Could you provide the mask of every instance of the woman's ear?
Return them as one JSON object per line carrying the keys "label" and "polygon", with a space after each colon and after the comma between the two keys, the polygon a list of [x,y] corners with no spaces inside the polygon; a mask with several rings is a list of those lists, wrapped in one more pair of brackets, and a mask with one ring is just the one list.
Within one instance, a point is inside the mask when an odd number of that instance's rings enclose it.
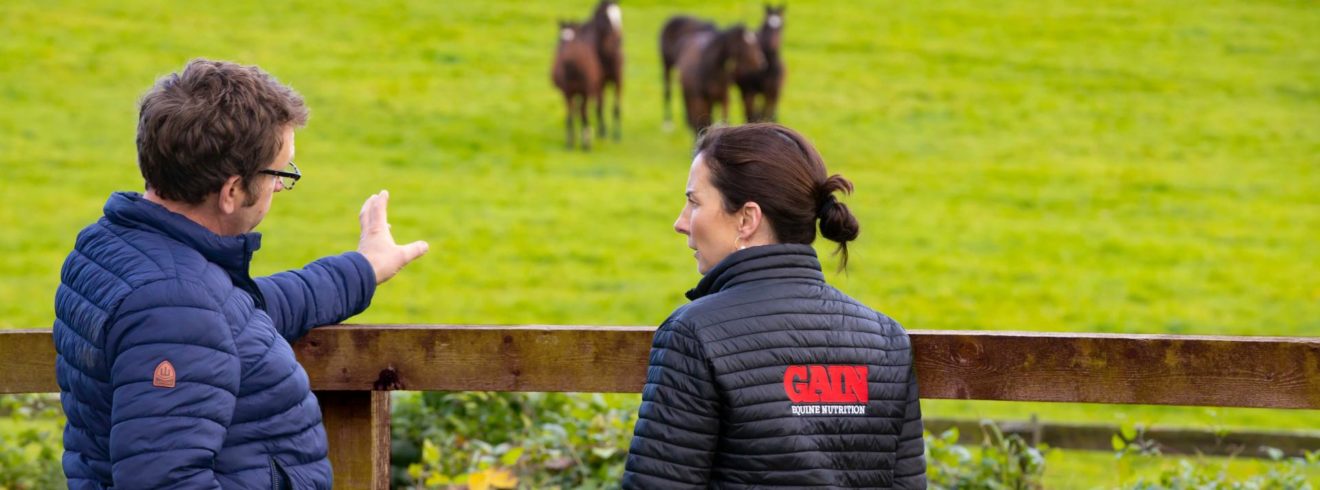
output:
{"label": "woman's ear", "polygon": [[231,176],[225,182],[219,191],[218,202],[219,208],[223,215],[228,215],[232,214],[239,209],[244,201],[245,193],[239,176]]}
{"label": "woman's ear", "polygon": [[738,211],[739,226],[738,230],[739,236],[744,238],[744,240],[749,240],[756,235],[762,226],[764,218],[761,207],[756,202],[747,202]]}

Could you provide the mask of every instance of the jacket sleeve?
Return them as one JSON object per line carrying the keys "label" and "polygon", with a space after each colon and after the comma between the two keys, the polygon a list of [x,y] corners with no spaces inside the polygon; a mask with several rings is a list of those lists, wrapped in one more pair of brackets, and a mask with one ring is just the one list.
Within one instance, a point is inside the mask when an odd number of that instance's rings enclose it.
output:
{"label": "jacket sleeve", "polygon": [[894,475],[894,488],[903,489],[923,489],[927,488],[925,475],[926,467],[924,456],[925,450],[917,379],[914,365],[909,367],[907,388],[905,416],[896,452],[896,463]]}
{"label": "jacket sleeve", "polygon": [[710,365],[701,344],[690,327],[671,319],[657,330],[650,355],[649,366],[634,434],[626,461],[622,485],[624,489],[683,488],[707,488],[719,433],[722,404],[714,382]]}
{"label": "jacket sleeve", "polygon": [[365,310],[369,305],[376,288],[375,273],[369,262],[359,252],[349,252],[344,254],[322,258],[299,270],[293,270],[255,279],[266,301],[266,309],[276,328],[287,341],[293,342],[317,326],[339,323]]}
{"label": "jacket sleeve", "polygon": [[[115,488],[220,488],[213,471],[214,459],[222,447],[234,411],[241,370],[232,328],[223,313],[214,291],[198,283],[172,279],[150,283],[129,294],[118,307],[105,339],[113,391],[110,419],[109,451]],[[168,361],[172,369],[163,369],[163,361]]]}

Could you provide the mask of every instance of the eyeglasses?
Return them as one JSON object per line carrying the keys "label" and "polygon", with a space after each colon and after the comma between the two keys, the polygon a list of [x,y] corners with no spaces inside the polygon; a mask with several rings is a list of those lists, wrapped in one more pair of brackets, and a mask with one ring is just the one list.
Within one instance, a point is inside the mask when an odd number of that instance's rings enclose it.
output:
{"label": "eyeglasses", "polygon": [[276,176],[282,186],[283,189],[292,189],[297,181],[301,178],[301,174],[294,162],[290,161],[286,170],[279,170],[263,169],[258,171],[258,173],[266,174]]}

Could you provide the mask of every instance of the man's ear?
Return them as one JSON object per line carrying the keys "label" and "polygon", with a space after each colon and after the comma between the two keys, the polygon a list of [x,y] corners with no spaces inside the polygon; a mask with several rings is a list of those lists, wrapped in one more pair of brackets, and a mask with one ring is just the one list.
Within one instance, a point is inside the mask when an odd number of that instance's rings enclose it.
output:
{"label": "man's ear", "polygon": [[230,176],[225,182],[219,191],[218,202],[219,209],[224,215],[228,215],[232,214],[242,207],[246,195],[243,188],[240,176]]}

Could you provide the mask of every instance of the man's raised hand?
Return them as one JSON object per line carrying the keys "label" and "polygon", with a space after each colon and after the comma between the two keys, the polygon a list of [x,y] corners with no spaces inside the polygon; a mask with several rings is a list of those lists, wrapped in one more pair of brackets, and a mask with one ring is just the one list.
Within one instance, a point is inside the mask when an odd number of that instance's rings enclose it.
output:
{"label": "man's raised hand", "polygon": [[359,215],[361,233],[358,250],[374,268],[377,284],[384,283],[400,271],[404,266],[426,253],[430,249],[426,241],[417,241],[404,245],[395,244],[387,218],[387,208],[389,197],[388,191],[383,190],[365,199]]}

